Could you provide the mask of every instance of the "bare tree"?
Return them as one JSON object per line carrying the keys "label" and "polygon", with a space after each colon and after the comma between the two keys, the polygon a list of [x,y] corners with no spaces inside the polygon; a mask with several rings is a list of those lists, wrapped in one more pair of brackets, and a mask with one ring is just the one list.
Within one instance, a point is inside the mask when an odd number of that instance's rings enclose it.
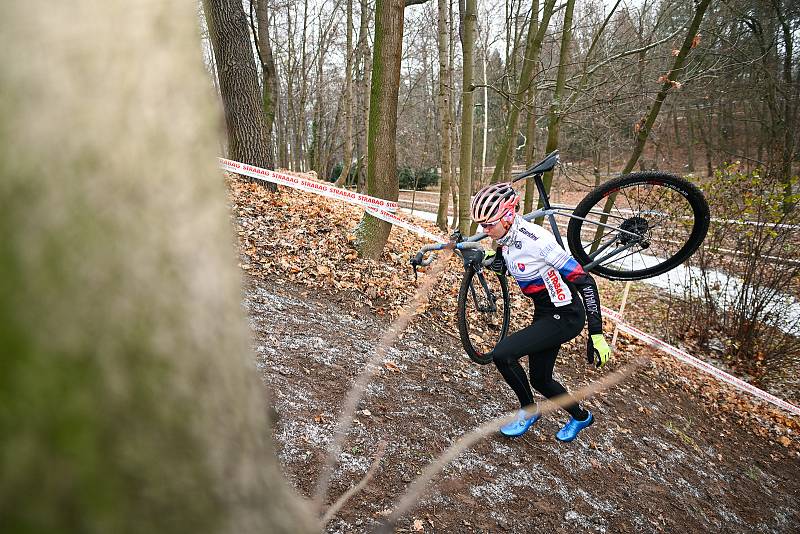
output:
{"label": "bare tree", "polygon": [[437,225],[443,230],[447,230],[448,219],[448,210],[451,175],[451,130],[452,120],[450,114],[450,91],[449,82],[450,75],[449,51],[450,29],[448,17],[449,12],[447,0],[438,0],[438,36],[439,70],[438,82],[439,92],[438,100],[440,127],[441,174],[439,204],[437,214]]}
{"label": "bare tree", "polygon": [[475,27],[477,19],[477,0],[465,0],[465,8],[462,16],[461,31],[461,38],[463,54],[463,64],[462,71],[463,75],[462,90],[461,144],[459,166],[460,177],[459,194],[459,230],[465,235],[469,233],[469,201],[472,187],[473,149],[474,87],[473,79],[474,61],[473,55],[475,39]]}
{"label": "bare tree", "polygon": [[[375,41],[372,68],[372,81],[367,142],[368,157],[367,193],[372,196],[397,201],[399,191],[396,167],[396,140],[397,102],[399,86],[405,0],[376,0],[375,13]],[[379,258],[391,229],[391,224],[366,213],[356,230],[358,251],[366,258]]]}
{"label": "bare tree", "polygon": [[346,60],[345,71],[344,108],[343,113],[345,125],[344,140],[344,149],[342,170],[336,182],[338,186],[342,185],[349,176],[352,164],[353,148],[353,92],[352,88],[353,60],[353,17],[352,0],[347,0],[346,7]]}
{"label": "bare tree", "polygon": [[[572,37],[572,26],[575,0],[567,0],[566,7],[564,15],[558,67],[555,86],[548,114],[548,135],[545,153],[549,153],[558,147],[559,134],[562,110],[561,106],[565,88],[567,67],[569,62],[570,48]],[[542,181],[545,191],[549,193],[551,187],[553,171],[548,171],[543,177]],[[538,206],[542,207],[542,199],[539,199]]]}
{"label": "bare tree", "polygon": [[203,5],[217,67],[219,83],[226,120],[228,143],[228,156],[232,159],[265,168],[272,168],[274,164],[268,142],[269,132],[262,107],[261,94],[246,16],[241,2],[230,0],[204,0]]}
{"label": "bare tree", "polygon": [[683,66],[687,56],[693,45],[702,20],[711,0],[699,0],[696,5],[693,17],[681,47],[670,70],[664,79],[661,88],[646,117],[641,121],[632,152],[622,172],[626,174],[632,170],[641,155],[653,125],[667,96],[668,92],[679,84],[678,79],[683,70]]}
{"label": "bare tree", "polygon": [[[504,135],[500,142],[494,171],[492,177],[492,182],[498,182],[504,175],[509,163],[508,159],[513,155],[512,149],[515,142],[519,115],[522,106],[520,105],[533,82],[533,70],[538,61],[539,52],[555,5],[555,0],[545,0],[541,24],[530,23],[526,45],[523,67],[521,73],[517,91],[511,98],[515,97],[519,102],[512,102],[506,123]],[[574,0],[569,0],[567,10],[569,11],[570,5],[574,5]],[[531,18],[538,15],[532,13]]]}
{"label": "bare tree", "polygon": [[[369,6],[369,0],[361,0],[359,39],[356,49],[356,65],[361,65],[360,76],[357,86],[359,90],[358,100],[360,105],[359,125],[368,124],[369,119],[371,75],[372,68],[369,41],[369,28],[372,12]],[[365,128],[361,128],[357,140],[359,157],[358,161],[359,168],[357,190],[362,193],[366,187],[366,167],[365,162],[367,150],[367,132]]]}
{"label": "bare tree", "polygon": [[272,131],[278,106],[278,84],[276,67],[273,55],[269,32],[268,0],[252,0],[251,9],[255,6],[257,25],[257,34],[256,44],[262,71],[262,102],[266,125],[267,135],[266,142],[273,165],[276,160],[274,156]]}

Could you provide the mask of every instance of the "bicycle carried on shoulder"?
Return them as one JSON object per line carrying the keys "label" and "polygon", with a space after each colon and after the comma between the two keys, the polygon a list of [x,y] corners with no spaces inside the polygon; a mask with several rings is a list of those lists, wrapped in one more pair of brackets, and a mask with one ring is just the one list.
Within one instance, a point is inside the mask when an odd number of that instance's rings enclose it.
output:
{"label": "bicycle carried on shoulder", "polygon": [[[687,260],[700,246],[708,231],[710,216],[708,204],[697,186],[676,175],[660,172],[641,172],[624,175],[610,180],[591,190],[575,208],[551,205],[541,178],[560,161],[557,149],[539,162],[512,179],[512,183],[532,177],[538,190],[541,208],[522,216],[527,220],[546,217],[558,244],[564,247],[555,216],[569,217],[566,236],[569,250],[585,271],[613,280],[639,280],[663,274]],[[458,296],[457,321],[462,344],[469,357],[478,364],[486,364],[492,361],[491,350],[508,332],[510,320],[510,299],[507,276],[484,268],[484,248],[478,242],[487,237],[483,232],[465,238],[458,233],[454,234],[455,243],[426,245],[410,260],[414,269],[430,264],[434,259],[424,257],[427,252],[453,247],[463,260],[464,272]]]}

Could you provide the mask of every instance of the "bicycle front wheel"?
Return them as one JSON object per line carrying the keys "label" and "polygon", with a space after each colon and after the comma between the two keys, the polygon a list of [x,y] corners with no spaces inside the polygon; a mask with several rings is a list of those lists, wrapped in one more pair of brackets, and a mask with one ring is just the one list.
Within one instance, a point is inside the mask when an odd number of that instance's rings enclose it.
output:
{"label": "bicycle front wheel", "polygon": [[700,190],[693,184],[675,175],[657,172],[641,172],[615,178],[594,189],[578,204],[568,225],[567,239],[570,250],[577,261],[583,265],[596,264],[588,270],[611,280],[636,280],[656,276],[671,270],[690,257],[701,244],[708,230],[710,217],[709,207]]}
{"label": "bicycle front wheel", "polygon": [[477,271],[471,267],[465,270],[458,296],[457,319],[460,336],[464,350],[473,361],[480,364],[489,364],[492,360],[491,352],[495,346],[507,333],[510,320],[510,301],[507,277],[489,270]]}

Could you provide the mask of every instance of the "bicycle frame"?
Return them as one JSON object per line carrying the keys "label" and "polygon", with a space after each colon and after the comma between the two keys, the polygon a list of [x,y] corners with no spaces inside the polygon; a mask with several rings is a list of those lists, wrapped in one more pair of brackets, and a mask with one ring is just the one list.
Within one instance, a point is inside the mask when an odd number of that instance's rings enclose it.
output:
{"label": "bicycle frame", "polygon": [[[539,193],[539,199],[542,207],[521,217],[527,221],[542,217],[547,217],[553,234],[558,244],[566,251],[555,215],[582,220],[601,227],[610,228],[621,234],[628,234],[633,238],[627,243],[622,244],[604,256],[597,257],[616,241],[613,240],[599,247],[588,256],[594,260],[582,267],[587,272],[600,263],[621,253],[637,244],[640,238],[638,234],[601,222],[586,219],[565,211],[568,208],[556,207],[552,206],[542,180],[544,173],[550,171],[559,160],[558,150],[547,155],[539,164],[512,178],[512,183],[532,177]],[[486,233],[479,232],[472,236],[463,239],[457,231],[454,243],[430,245],[424,246],[411,261],[416,276],[416,266],[426,266],[434,260],[423,260],[424,254],[429,251],[441,250],[452,247],[464,258],[465,265],[476,260],[471,254],[463,254],[466,249],[483,249],[476,243],[488,237]]]}

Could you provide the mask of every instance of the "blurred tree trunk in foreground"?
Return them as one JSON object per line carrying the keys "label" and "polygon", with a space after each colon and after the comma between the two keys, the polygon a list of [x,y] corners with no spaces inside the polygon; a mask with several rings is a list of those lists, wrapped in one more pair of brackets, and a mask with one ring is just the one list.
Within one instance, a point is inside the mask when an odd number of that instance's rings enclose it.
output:
{"label": "blurred tree trunk in foreground", "polygon": [[[0,82],[0,276],[0,420],[0,514],[3,531],[81,533],[171,532],[292,533],[310,531],[306,508],[284,483],[269,435],[265,394],[252,360],[240,299],[240,284],[222,181],[217,167],[213,98],[202,64],[195,7],[184,3],[147,2],[132,9],[129,1],[83,0],[67,3],[9,1],[0,5],[0,50],[4,72]],[[221,69],[233,67],[219,56]]]}

